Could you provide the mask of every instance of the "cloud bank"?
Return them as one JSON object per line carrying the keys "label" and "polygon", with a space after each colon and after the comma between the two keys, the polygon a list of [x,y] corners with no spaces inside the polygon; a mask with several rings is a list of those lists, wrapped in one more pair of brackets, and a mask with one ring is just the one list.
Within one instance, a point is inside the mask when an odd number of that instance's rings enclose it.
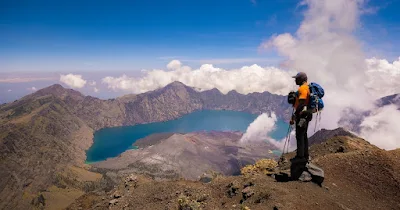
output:
{"label": "cloud bank", "polygon": [[172,82],[179,81],[189,86],[195,87],[201,90],[207,90],[215,88],[219,89],[223,94],[233,90],[243,94],[247,94],[253,92],[261,92],[268,91],[272,93],[283,95],[287,94],[292,88],[294,84],[291,76],[295,74],[295,71],[286,71],[273,67],[262,67],[257,65],[245,66],[239,69],[232,69],[228,70],[214,67],[212,64],[204,64],[198,69],[193,69],[188,66],[183,66],[181,62],[177,60],[173,60],[166,67],[171,71],[157,70],[143,71],[143,76],[139,78],[131,77],[124,75],[120,77],[106,77],[101,80],[111,89],[128,91],[134,93],[142,93],[163,87]]}
{"label": "cloud bank", "polygon": [[66,75],[60,75],[60,82],[64,83],[69,86],[73,88],[83,88],[87,82],[87,81],[82,78],[82,75],[68,74]]}
{"label": "cloud bank", "polygon": [[400,119],[400,112],[397,107],[398,106],[393,105],[389,105],[384,107],[376,109],[371,115],[365,118],[361,124],[361,136],[365,137],[368,140],[373,144],[381,148],[390,150],[391,149],[395,149],[400,147],[400,133],[399,124],[398,120]]}
{"label": "cloud bank", "polygon": [[[102,79],[102,83],[107,85],[107,87],[116,91],[121,90],[134,93],[142,93],[160,88],[174,81],[179,81],[189,86],[195,87],[202,90],[208,90],[214,88],[218,89],[224,93],[235,90],[242,94],[246,94],[254,92],[262,92],[267,91],[276,94],[285,95],[291,90],[296,88],[291,77],[299,71],[301,66],[298,68],[290,68],[292,71],[285,70],[274,67],[262,67],[258,65],[244,66],[238,69],[225,69],[214,67],[214,64],[203,64],[199,69],[193,69],[188,66],[184,66],[180,60],[173,60],[167,66],[167,70],[156,69],[154,70],[142,70],[142,77],[129,77],[125,75],[118,77],[106,77]],[[384,59],[372,58],[360,60],[361,65],[365,67],[360,71],[364,76],[364,80],[360,82],[361,90],[372,100],[395,93],[400,93],[400,58],[392,63]],[[343,90],[340,92],[346,92],[349,88],[342,88],[342,83],[336,83],[337,80],[341,81],[344,80],[340,78],[336,80],[335,78],[324,74],[323,69],[315,72],[316,76],[313,76],[312,67],[309,71],[303,70],[308,73],[311,80],[316,81],[325,87],[330,92],[337,92],[332,90]],[[323,81],[331,80],[334,78],[333,84],[327,84]],[[92,81],[89,85],[96,85],[96,82]],[[320,80],[318,74],[323,74]],[[265,42],[261,45],[265,48]],[[354,81],[350,79],[350,85]],[[286,33],[283,37],[289,36]],[[354,77],[358,77],[356,73]],[[268,41],[270,47],[270,41]]]}

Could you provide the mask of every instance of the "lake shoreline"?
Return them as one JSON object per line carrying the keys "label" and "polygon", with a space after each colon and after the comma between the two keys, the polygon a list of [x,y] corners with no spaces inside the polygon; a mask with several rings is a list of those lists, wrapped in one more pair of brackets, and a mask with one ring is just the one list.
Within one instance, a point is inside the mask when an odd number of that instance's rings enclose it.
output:
{"label": "lake shoreline", "polygon": [[[142,141],[147,137],[153,134],[164,135],[170,135],[173,133],[188,133],[200,131],[239,131],[244,133],[248,127],[258,116],[258,115],[245,112],[225,110],[199,110],[170,121],[157,122],[127,126],[123,126],[108,128],[104,128],[95,132],[92,146],[86,152],[86,161],[88,163],[101,161],[118,156],[133,146],[138,146],[139,148],[152,143]],[[286,134],[287,126],[283,120],[277,120],[277,131],[271,133],[272,138],[276,139],[280,139]],[[143,139],[136,144],[137,141]]]}

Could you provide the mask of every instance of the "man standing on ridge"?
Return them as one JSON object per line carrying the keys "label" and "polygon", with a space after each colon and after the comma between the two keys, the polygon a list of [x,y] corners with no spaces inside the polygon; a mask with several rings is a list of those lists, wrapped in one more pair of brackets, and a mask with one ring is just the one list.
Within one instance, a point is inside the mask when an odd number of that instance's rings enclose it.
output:
{"label": "man standing on ridge", "polygon": [[304,72],[300,72],[295,76],[293,76],[297,85],[299,86],[296,96],[295,102],[293,107],[295,111],[291,118],[290,124],[292,125],[296,122],[296,133],[297,149],[297,153],[295,159],[299,160],[303,160],[307,162],[309,158],[308,147],[308,139],[307,132],[309,123],[312,119],[312,112],[308,109],[308,105],[310,101],[310,91],[309,86],[307,80],[308,80],[307,76]]}

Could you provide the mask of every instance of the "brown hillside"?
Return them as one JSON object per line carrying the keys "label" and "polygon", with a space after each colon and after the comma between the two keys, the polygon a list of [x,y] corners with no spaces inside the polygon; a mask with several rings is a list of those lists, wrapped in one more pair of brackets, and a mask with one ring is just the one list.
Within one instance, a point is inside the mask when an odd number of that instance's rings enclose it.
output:
{"label": "brown hillside", "polygon": [[164,209],[400,209],[400,181],[399,176],[400,158],[399,160],[400,150],[388,151],[381,150],[358,138],[336,136],[321,144],[311,146],[311,154],[315,154],[313,162],[325,169],[325,180],[322,187],[310,182],[276,182],[273,178],[262,173],[249,176],[232,176],[228,177],[218,176],[209,183],[204,183],[196,181],[167,181],[159,182],[143,177],[131,177],[109,193],[99,192],[93,192],[85,195],[78,199],[69,209]]}

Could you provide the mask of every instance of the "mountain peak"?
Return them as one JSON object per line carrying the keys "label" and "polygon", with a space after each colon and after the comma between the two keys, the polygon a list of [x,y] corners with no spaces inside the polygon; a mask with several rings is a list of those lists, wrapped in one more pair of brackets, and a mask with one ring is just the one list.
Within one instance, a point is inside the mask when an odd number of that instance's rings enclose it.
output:
{"label": "mountain peak", "polygon": [[171,83],[166,86],[167,87],[187,87],[185,84],[179,81],[175,81]]}
{"label": "mountain peak", "polygon": [[63,98],[64,98],[67,96],[69,96],[75,99],[83,99],[84,96],[79,92],[75,90],[71,89],[67,89],[62,86],[63,85],[58,84],[54,84],[52,85],[47,87],[39,90],[30,96],[39,97],[47,95],[52,95],[56,97]]}
{"label": "mountain peak", "polygon": [[322,129],[318,131],[312,136],[309,139],[309,143],[310,145],[314,144],[318,144],[323,142],[333,137],[338,136],[345,136],[355,138],[360,138],[348,130],[342,127],[340,127],[333,130]]}
{"label": "mountain peak", "polygon": [[227,94],[227,95],[234,94],[234,95],[239,93],[235,90],[230,90]]}
{"label": "mountain peak", "polygon": [[170,89],[177,90],[192,89],[194,89],[190,87],[179,81],[175,81],[171,83],[160,89],[164,90],[168,90]]}

